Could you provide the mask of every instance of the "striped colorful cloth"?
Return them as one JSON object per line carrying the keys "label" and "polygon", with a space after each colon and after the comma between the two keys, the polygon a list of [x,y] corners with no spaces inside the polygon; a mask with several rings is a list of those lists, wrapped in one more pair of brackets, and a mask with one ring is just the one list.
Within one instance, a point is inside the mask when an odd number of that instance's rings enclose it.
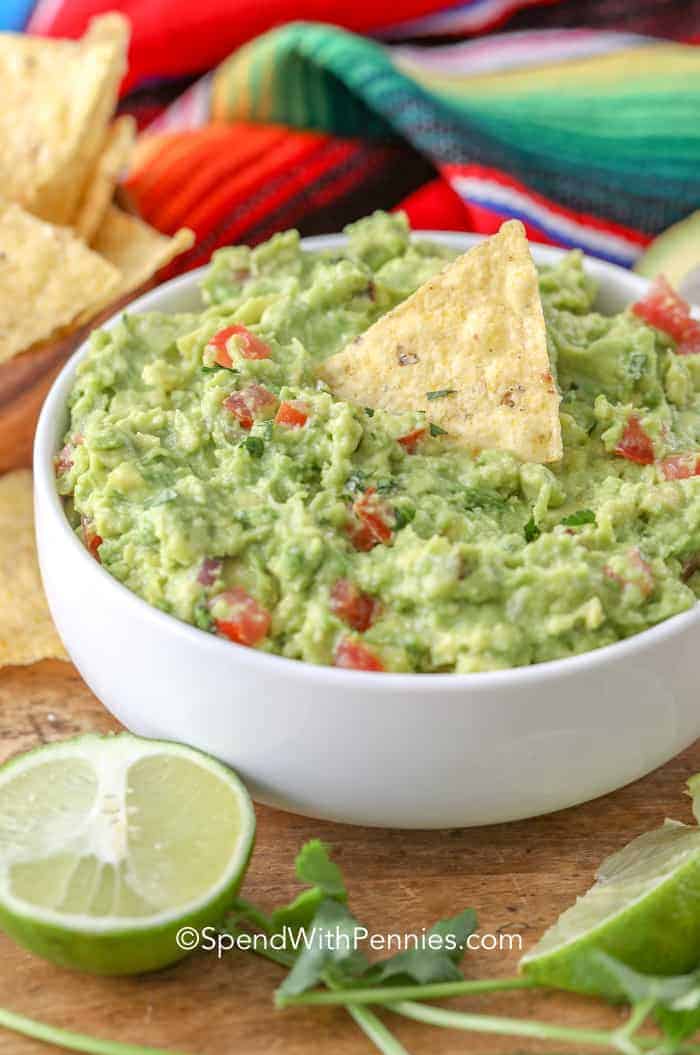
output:
{"label": "striped colorful cloth", "polygon": [[[700,0],[582,0],[473,0],[457,4],[425,0],[378,0],[374,4],[225,0],[41,0],[28,24],[31,31],[76,36],[94,12],[116,6],[129,13],[133,23],[132,69],[123,106],[140,114],[144,128],[127,188],[147,220],[169,233],[185,222],[195,229],[199,242],[178,266],[192,267],[205,261],[213,248],[232,241],[258,241],[279,229],[296,224],[305,233],[333,229],[377,206],[391,207],[403,201],[414,226],[470,229],[489,233],[507,216],[521,217],[533,239],[582,249],[620,264],[631,265],[652,236],[700,206],[700,89]],[[294,15],[332,18],[336,25],[308,22],[283,23],[293,7]],[[175,91],[181,93],[166,109],[160,104]],[[427,45],[426,40],[446,36],[461,38]],[[225,60],[191,84],[191,76]]]}

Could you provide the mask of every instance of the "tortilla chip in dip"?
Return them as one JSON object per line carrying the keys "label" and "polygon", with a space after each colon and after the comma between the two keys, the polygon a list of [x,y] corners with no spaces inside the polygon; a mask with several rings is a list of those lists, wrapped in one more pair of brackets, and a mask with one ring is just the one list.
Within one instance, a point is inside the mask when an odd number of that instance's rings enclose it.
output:
{"label": "tortilla chip in dip", "polygon": [[46,223],[25,211],[17,204],[0,201],[0,363],[46,338],[83,315],[90,317],[105,303],[113,299],[120,280],[119,271],[85,245],[70,229]]}
{"label": "tortilla chip in dip", "polygon": [[47,658],[68,659],[66,653],[51,620],[40,577],[35,548],[32,489],[32,475],[27,469],[0,476],[0,665],[23,665]]}
{"label": "tortilla chip in dip", "polygon": [[562,458],[558,392],[551,373],[536,269],[531,258],[523,225],[510,220],[493,236],[463,254],[377,322],[345,349],[325,361],[318,371],[338,398],[392,411],[419,410],[461,445],[476,449],[501,449],[511,451],[527,462],[551,462]]}
{"label": "tortilla chip in dip", "polygon": [[115,107],[119,85],[126,67],[128,23],[121,15],[109,15],[93,22],[88,34],[80,41],[55,40],[18,34],[0,34],[0,76],[3,86],[3,104],[0,110],[0,185],[3,194],[39,216],[54,223],[68,224],[73,221],[86,181],[104,144],[107,126]]}
{"label": "tortilla chip in dip", "polygon": [[106,214],[120,176],[128,166],[135,139],[136,125],[132,117],[126,115],[116,120],[110,127],[105,145],[85,190],[76,219],[73,225],[79,235],[88,243],[92,240]]}
{"label": "tortilla chip in dip", "polygon": [[108,208],[102,223],[93,240],[93,249],[120,272],[120,280],[118,288],[105,298],[102,307],[110,301],[118,300],[142,286],[158,271],[194,244],[194,234],[190,229],[182,228],[172,237],[163,235],[136,217],[124,212],[113,205]]}

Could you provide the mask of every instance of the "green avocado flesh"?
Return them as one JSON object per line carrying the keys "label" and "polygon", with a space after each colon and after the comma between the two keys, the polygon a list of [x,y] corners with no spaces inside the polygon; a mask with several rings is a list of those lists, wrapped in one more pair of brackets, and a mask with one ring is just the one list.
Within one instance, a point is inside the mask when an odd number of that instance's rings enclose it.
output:
{"label": "green avocado flesh", "polygon": [[[628,312],[609,318],[592,311],[596,291],[577,252],[540,274],[553,370],[562,393],[561,416],[565,455],[556,465],[524,464],[509,452],[490,450],[475,455],[458,447],[419,413],[394,414],[337,401],[315,375],[315,365],[341,348],[440,269],[455,254],[441,246],[411,239],[403,216],[378,214],[349,226],[344,250],[305,252],[291,230],[252,250],[239,246],[217,252],[202,285],[207,307],[200,315],[125,315],[113,330],[95,332],[70,396],[70,422],[56,477],[71,523],[109,573],[154,606],[195,626],[265,651],[318,664],[372,667],[407,672],[476,672],[563,658],[618,641],[693,606],[700,584],[692,560],[700,548],[700,477],[665,480],[661,462],[671,454],[699,451],[700,357],[675,355],[672,341]],[[231,325],[243,325],[270,349],[269,358],[247,358],[234,350],[231,370],[214,364],[210,338]],[[653,442],[655,461],[642,466],[614,452],[632,415]],[[247,430],[223,402],[256,384],[274,396]],[[280,404],[299,400],[306,418],[303,425],[274,420]],[[378,540],[362,515],[369,505],[382,524]],[[396,442],[416,429],[424,430],[415,444]]]}

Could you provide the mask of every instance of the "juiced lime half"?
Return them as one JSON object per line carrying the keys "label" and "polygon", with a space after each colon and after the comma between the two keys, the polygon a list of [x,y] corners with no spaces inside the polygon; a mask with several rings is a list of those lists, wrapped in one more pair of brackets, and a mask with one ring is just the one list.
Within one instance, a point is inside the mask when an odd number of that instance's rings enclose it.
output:
{"label": "juiced lime half", "polygon": [[[181,959],[188,951],[178,945],[177,934],[185,926],[197,932],[220,921],[242,880],[254,841],[255,817],[250,797],[235,773],[208,756],[183,746],[123,734],[105,737],[88,735],[42,747],[0,766],[0,926],[22,946],[61,965],[102,974],[128,974],[157,969]],[[195,945],[191,932],[181,944]]]}
{"label": "juiced lime half", "polygon": [[590,953],[598,948],[639,971],[657,974],[681,974],[697,967],[700,953],[700,828],[667,821],[663,827],[639,837],[602,863],[595,885],[557,920],[544,935],[536,947],[521,959],[520,970],[541,984],[591,993],[610,993],[611,981],[604,967]]}

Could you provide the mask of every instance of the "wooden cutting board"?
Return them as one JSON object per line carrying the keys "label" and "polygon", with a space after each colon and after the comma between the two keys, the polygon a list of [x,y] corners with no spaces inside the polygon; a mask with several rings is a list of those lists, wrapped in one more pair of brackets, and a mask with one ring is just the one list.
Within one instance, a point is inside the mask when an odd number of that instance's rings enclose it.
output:
{"label": "wooden cutting board", "polygon": [[[348,880],[352,908],[377,934],[419,932],[421,927],[469,905],[477,908],[482,932],[520,935],[525,949],[591,882],[599,859],[669,816],[688,822],[691,817],[683,782],[700,768],[700,741],[681,756],[643,780],[592,803],[535,820],[483,828],[434,832],[403,832],[356,828],[311,820],[258,807],[258,842],[243,893],[270,907],[295,893],[292,859],[303,841],[316,835],[331,843]],[[278,968],[248,953],[229,954],[218,962],[213,954],[200,953],[174,968],[143,978],[104,979],[75,975],[42,962],[0,935],[0,1005],[54,1024],[103,1037],[202,1055],[362,1055],[374,1051],[342,1009],[274,1011],[271,994],[283,975]],[[49,661],[26,668],[8,668],[0,672],[0,761],[44,742],[88,731],[105,732],[118,727],[69,664]],[[537,995],[525,992],[453,1002],[454,1006],[563,1022],[569,1025],[609,1027],[619,1022],[622,1012],[582,998]],[[448,1032],[385,1016],[412,1055],[513,1055],[517,1052],[564,1052],[564,1046]],[[505,976],[514,973],[518,952],[470,952],[464,966],[469,977]],[[0,1055],[39,1055],[48,1048],[0,1030]]]}
{"label": "wooden cutting board", "polygon": [[[483,951],[469,953],[464,967],[468,978],[513,975],[519,955],[516,938],[526,949],[573,899],[588,888],[601,858],[669,816],[690,821],[689,799],[682,793],[685,780],[700,769],[700,741],[681,756],[643,780],[593,803],[535,820],[485,828],[434,832],[403,832],[356,828],[311,820],[259,807],[257,846],[243,893],[269,907],[293,896],[293,858],[304,840],[317,836],[331,843],[349,884],[352,906],[359,918],[378,934],[414,932],[469,905],[478,911],[482,932],[512,934],[513,952]],[[327,1055],[362,1055],[374,1050],[341,1008],[275,1012],[271,998],[283,972],[251,954],[228,954],[222,961],[204,952],[167,971],[137,979],[103,979],[71,974],[29,955],[0,933],[0,1005],[50,1023],[102,1037],[201,1055]],[[50,660],[30,667],[0,669],[0,761],[45,742],[89,731],[104,732],[118,727],[70,664]],[[0,368],[0,472],[29,464],[35,419],[52,378],[82,337],[82,332],[33,350]],[[585,1026],[613,1026],[622,1013],[586,999],[516,993],[452,1003],[456,1006]],[[564,1047],[433,1029],[386,1016],[411,1055],[514,1055],[518,1052],[566,1051]],[[0,1029],[0,1055],[39,1055],[48,1048]]]}

